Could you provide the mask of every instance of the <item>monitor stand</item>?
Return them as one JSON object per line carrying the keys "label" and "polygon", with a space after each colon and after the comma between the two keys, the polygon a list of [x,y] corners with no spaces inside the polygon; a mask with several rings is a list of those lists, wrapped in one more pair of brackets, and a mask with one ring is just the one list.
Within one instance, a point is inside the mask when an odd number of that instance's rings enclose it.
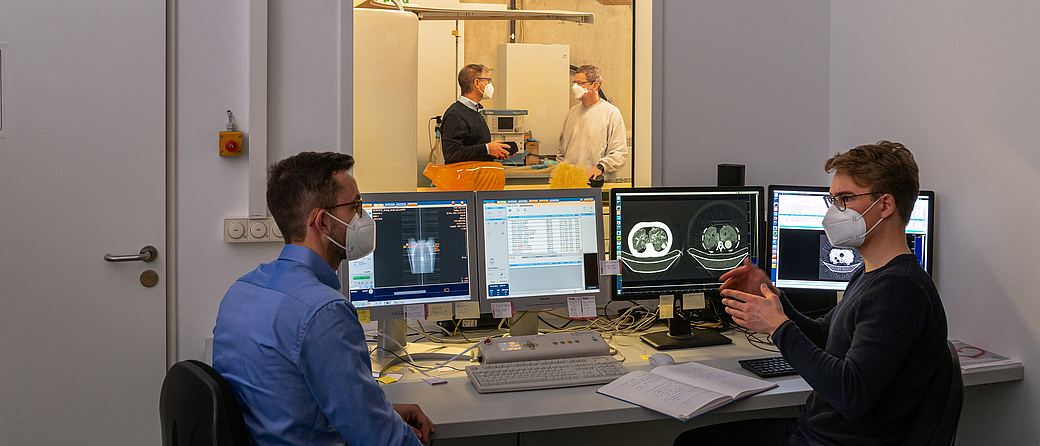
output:
{"label": "monitor stand", "polygon": [[[376,343],[379,348],[376,352],[376,358],[381,359],[390,357],[394,357],[394,353],[402,354],[402,348],[407,344],[407,322],[403,319],[394,319],[392,320],[379,320],[377,323],[377,331],[383,336],[377,336]],[[396,344],[388,338],[391,338],[398,343]]]}
{"label": "monitor stand", "polygon": [[667,320],[668,331],[647,334],[640,336],[641,340],[658,350],[699,347],[717,345],[728,344],[733,341],[729,338],[712,330],[692,328],[691,323],[682,310],[682,294],[677,294],[674,298],[675,306],[679,310],[674,310],[674,317]]}
{"label": "monitor stand", "polygon": [[509,331],[511,337],[534,335],[538,335],[538,311],[521,311],[514,314],[510,321],[510,327]]}

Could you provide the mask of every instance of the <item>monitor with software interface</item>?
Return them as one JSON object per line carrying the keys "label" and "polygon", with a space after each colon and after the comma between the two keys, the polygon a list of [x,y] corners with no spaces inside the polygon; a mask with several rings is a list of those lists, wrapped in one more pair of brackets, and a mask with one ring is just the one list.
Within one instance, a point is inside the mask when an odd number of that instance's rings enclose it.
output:
{"label": "monitor with software interface", "polygon": [[358,310],[369,310],[372,320],[404,319],[404,305],[448,303],[477,300],[473,280],[476,275],[476,262],[470,251],[476,246],[473,230],[473,192],[407,192],[403,193],[372,193],[363,195],[363,210],[371,215],[376,224],[376,250],[369,255],[346,263],[346,272],[340,275],[348,298]]}
{"label": "monitor with software interface", "polygon": [[606,282],[599,272],[599,262],[603,260],[602,193],[599,188],[563,189],[478,191],[476,195],[481,312],[492,313],[494,303],[511,303],[514,312],[529,310],[567,307],[569,297],[592,296],[598,305],[606,305]]}
{"label": "monitor with software interface", "polygon": [[[822,226],[822,220],[828,208],[823,198],[829,195],[828,187],[772,185],[768,188],[771,201],[769,265],[765,265],[774,284],[785,291],[792,304],[801,311],[813,315],[822,314],[834,306],[854,272],[864,263],[857,249],[831,247]],[[931,191],[921,191],[916,202],[906,229],[907,243],[925,270],[931,275],[934,231],[935,194]]]}

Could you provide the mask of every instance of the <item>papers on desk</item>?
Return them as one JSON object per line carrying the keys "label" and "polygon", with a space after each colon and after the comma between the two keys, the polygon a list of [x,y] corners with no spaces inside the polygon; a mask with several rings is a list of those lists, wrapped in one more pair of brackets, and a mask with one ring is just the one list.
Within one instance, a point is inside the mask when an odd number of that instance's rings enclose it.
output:
{"label": "papers on desk", "polygon": [[957,340],[950,340],[958,352],[959,359],[962,370],[966,370],[994,366],[998,366],[1017,363],[1017,361],[995,353],[971,345]]}
{"label": "papers on desk", "polygon": [[609,396],[665,414],[684,421],[749,396],[777,387],[778,384],[710,367],[694,362],[657,367],[650,371],[637,371],[629,373],[599,389],[597,392]]}

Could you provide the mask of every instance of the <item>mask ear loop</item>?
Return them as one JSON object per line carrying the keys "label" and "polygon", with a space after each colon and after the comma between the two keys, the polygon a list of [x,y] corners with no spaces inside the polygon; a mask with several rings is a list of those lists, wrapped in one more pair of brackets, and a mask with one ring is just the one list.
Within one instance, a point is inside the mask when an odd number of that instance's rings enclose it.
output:
{"label": "mask ear loop", "polygon": [[[882,199],[884,195],[882,195],[866,210],[864,212],[860,217],[865,219],[865,214],[875,205]],[[884,219],[883,215],[871,228],[864,233],[864,237],[872,231],[880,222],[884,220]]]}

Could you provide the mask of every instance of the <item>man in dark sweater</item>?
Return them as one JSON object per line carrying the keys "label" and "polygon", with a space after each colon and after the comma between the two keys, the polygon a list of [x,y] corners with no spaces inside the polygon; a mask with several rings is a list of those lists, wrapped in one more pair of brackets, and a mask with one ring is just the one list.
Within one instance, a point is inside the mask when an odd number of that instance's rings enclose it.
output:
{"label": "man in dark sweater", "polygon": [[675,445],[702,444],[824,445],[875,445],[898,444],[907,432],[908,424],[920,403],[925,388],[946,350],[947,324],[944,310],[935,286],[906,244],[905,229],[918,194],[918,168],[911,154],[902,144],[882,141],[877,144],[861,146],[827,160],[826,171],[835,171],[828,199],[829,210],[822,224],[833,246],[859,249],[865,266],[853,275],[839,304],[823,318],[812,320],[796,311],[780,290],[771,285],[765,272],[748,263],[722,276],[723,302],[736,323],[755,331],[770,334],[779,351],[813,389],[799,417],[790,419],[759,419],[711,426],[684,433],[675,441]]}
{"label": "man in dark sweater", "polygon": [[479,102],[485,98],[491,99],[494,89],[486,66],[474,64],[468,64],[459,71],[458,80],[462,95],[443,114],[441,128],[442,150],[446,164],[468,161],[491,161],[496,158],[504,159],[509,156],[506,145],[499,141],[491,141],[490,129],[479,112],[480,108]]}

